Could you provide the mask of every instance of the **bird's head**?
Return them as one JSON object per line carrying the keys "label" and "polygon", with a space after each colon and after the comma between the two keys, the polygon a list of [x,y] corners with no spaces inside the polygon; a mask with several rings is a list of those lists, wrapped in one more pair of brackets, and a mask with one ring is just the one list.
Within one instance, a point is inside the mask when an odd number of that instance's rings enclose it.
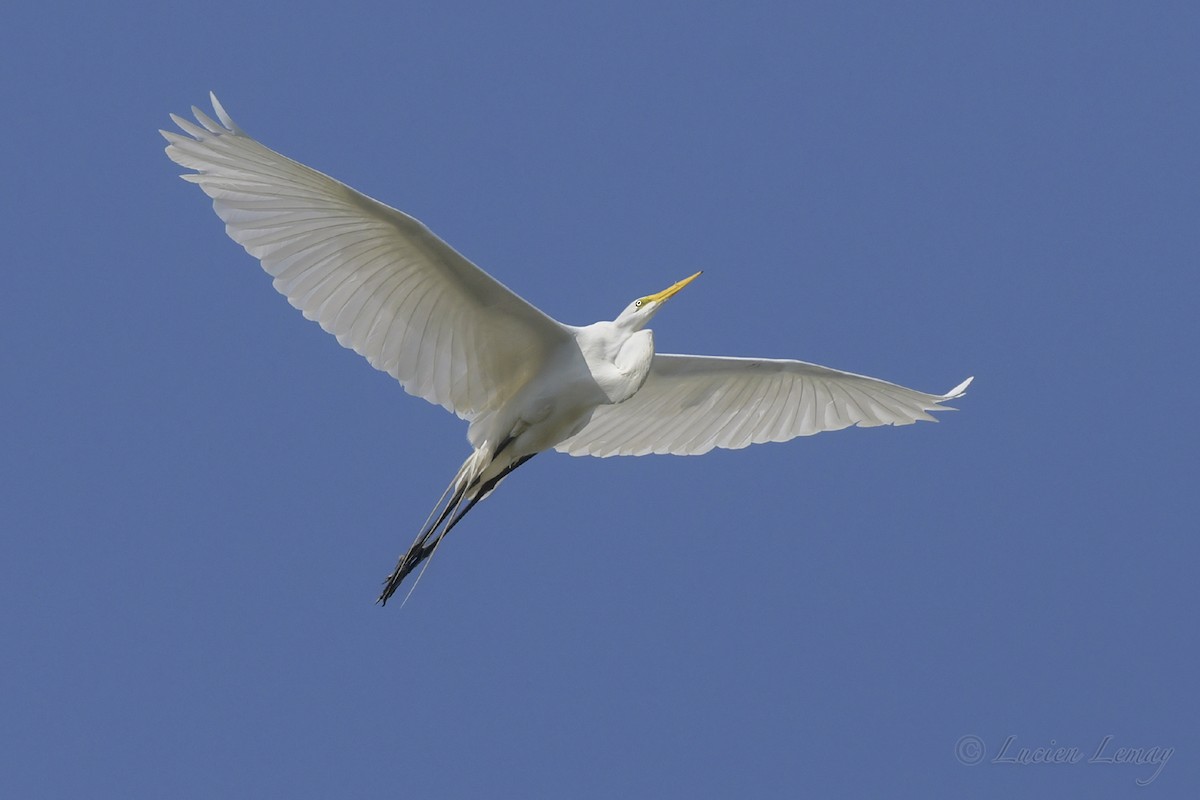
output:
{"label": "bird's head", "polygon": [[702,274],[702,270],[690,276],[657,293],[641,297],[631,302],[618,317],[615,322],[628,327],[635,331],[644,328],[661,307],[674,295]]}

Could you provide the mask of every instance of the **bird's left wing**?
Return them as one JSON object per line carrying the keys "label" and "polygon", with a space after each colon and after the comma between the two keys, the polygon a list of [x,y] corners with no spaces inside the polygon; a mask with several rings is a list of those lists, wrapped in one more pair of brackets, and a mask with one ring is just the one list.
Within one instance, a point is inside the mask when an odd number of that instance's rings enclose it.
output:
{"label": "bird's left wing", "polygon": [[751,444],[778,441],[852,426],[905,425],[920,420],[937,421],[927,412],[948,409],[940,404],[964,395],[971,377],[944,395],[926,394],[881,380],[798,361],[656,354],[644,386],[625,403],[597,407],[589,423],[577,434],[559,444],[556,449],[570,454],[599,456],[661,454],[700,455],[714,448],[740,449]]}
{"label": "bird's left wing", "polygon": [[396,378],[410,392],[470,420],[504,401],[571,333],[459,254],[417,220],[360,193],[330,177],[276,153],[245,134],[212,96],[219,123],[192,107],[199,125],[171,115],[187,136],[164,131],[167,155],[180,165],[197,171],[183,176],[208,194],[229,235],[260,261],[289,302],[375,366]]}

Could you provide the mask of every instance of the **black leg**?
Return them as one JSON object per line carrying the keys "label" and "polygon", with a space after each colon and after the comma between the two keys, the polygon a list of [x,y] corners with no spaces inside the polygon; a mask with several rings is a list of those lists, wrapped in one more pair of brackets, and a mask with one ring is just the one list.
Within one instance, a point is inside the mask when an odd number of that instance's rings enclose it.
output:
{"label": "black leg", "polygon": [[[377,601],[380,605],[385,605],[395,592],[404,578],[433,553],[442,540],[467,514],[477,503],[491,492],[502,479],[532,458],[534,454],[527,454],[507,467],[498,475],[485,483],[473,493],[467,505],[455,514],[464,497],[465,493],[475,488],[479,483],[478,479],[457,492],[439,515],[436,521],[426,529],[409,550],[399,561],[395,569],[385,580],[385,586]],[[437,536],[430,541],[430,537],[449,517],[449,521]],[[500,446],[502,450],[511,440],[508,440]]]}

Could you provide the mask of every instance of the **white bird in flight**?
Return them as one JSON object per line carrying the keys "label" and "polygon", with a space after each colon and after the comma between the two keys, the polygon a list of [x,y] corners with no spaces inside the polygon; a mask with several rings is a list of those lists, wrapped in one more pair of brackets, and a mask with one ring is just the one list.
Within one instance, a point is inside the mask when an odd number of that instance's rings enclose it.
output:
{"label": "white bird in flight", "polygon": [[467,437],[473,450],[386,581],[378,602],[385,605],[407,574],[431,555],[448,532],[511,472],[543,450],[601,457],[654,454],[700,455],[716,447],[733,449],[853,426],[904,425],[934,418],[928,413],[963,395],[972,377],[942,395],[927,394],[877,379],[799,361],[655,353],[650,321],[666,302],[702,273],[698,272],[658,293],[635,298],[615,319],[578,327],[555,321],[466,259],[415,219],[264,146],[240,129],[210,92],[218,122],[192,106],[198,124],[170,115],[186,135],[162,130],[169,158],[194,172],[182,175],[210,196],[229,236],[260,262],[288,301],[375,367],[395,377],[407,392],[443,407],[469,423]]}

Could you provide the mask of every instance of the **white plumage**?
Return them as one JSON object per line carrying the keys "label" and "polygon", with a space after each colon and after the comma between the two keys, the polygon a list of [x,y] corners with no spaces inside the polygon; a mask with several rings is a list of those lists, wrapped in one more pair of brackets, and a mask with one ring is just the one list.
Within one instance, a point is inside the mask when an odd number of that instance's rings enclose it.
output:
{"label": "white plumage", "polygon": [[260,261],[289,302],[375,366],[396,378],[406,390],[465,418],[473,451],[388,581],[379,601],[386,602],[408,572],[431,554],[446,533],[509,473],[537,452],[552,448],[573,455],[703,454],[716,447],[734,449],[852,426],[901,425],[934,418],[928,413],[965,393],[970,377],[945,395],[926,394],[884,381],[798,361],[655,354],[649,321],[665,302],[700,274],[632,302],[616,319],[578,328],[555,321],[465,259],[415,219],[273,151],[246,135],[211,95],[218,123],[193,106],[198,125],[171,115],[185,135],[164,131],[171,160],[196,172],[183,175],[208,194],[229,235]]}

